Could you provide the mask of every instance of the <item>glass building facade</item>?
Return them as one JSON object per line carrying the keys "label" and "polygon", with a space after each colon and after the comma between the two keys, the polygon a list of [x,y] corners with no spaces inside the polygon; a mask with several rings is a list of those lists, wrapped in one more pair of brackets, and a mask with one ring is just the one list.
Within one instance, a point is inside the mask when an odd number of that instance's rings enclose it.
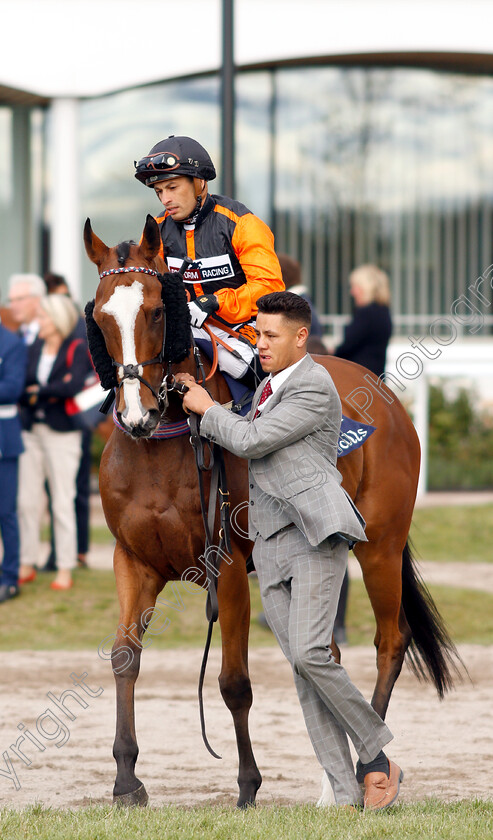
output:
{"label": "glass building facade", "polygon": [[0,290],[2,303],[6,300],[8,279],[11,273],[40,270],[43,258],[43,225],[42,221],[43,203],[43,182],[45,166],[43,157],[45,117],[46,113],[43,108],[21,105],[3,104],[0,97],[0,232],[1,254]]}
{"label": "glass building facade", "polygon": [[[288,253],[301,261],[303,278],[329,328],[331,319],[351,312],[347,275],[364,262],[376,263],[390,274],[396,332],[405,335],[450,312],[451,305],[493,264],[492,241],[493,183],[493,80],[492,76],[419,68],[336,65],[300,65],[238,72],[236,82],[236,197],[267,222],[274,231],[277,251]],[[133,162],[169,133],[192,135],[204,143],[220,171],[220,80],[212,75],[152,85],[79,102],[79,143],[81,200],[80,225],[89,215],[95,232],[110,244],[140,236],[147,212],[158,214],[160,207],[153,193],[133,178]],[[0,107],[0,210],[3,240],[13,244],[4,265],[2,284],[7,270],[43,269],[48,259],[43,230],[50,220],[49,191],[42,188],[50,180],[42,148],[42,135],[49,130],[49,110]],[[491,284],[483,283],[483,300],[474,299],[485,320],[477,335],[491,333],[492,307]],[[94,267],[83,258],[83,298],[93,296],[97,278]],[[36,160],[29,179],[15,163],[16,156]],[[220,178],[209,186],[212,192],[221,192]],[[29,205],[29,227],[24,213]]]}

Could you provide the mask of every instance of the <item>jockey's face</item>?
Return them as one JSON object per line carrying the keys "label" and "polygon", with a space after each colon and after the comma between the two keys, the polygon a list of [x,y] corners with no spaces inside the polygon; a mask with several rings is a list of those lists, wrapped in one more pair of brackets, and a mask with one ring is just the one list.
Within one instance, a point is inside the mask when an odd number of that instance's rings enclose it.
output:
{"label": "jockey's face", "polygon": [[274,375],[300,360],[306,353],[306,343],[308,336],[308,328],[298,323],[287,319],[281,314],[270,314],[259,312],[256,321],[257,346],[261,365],[263,370]]}
{"label": "jockey's face", "polygon": [[[194,179],[187,176],[178,176],[178,177],[158,182],[153,186],[156,194],[166,210],[175,221],[182,221],[190,217],[193,213],[195,209],[197,200],[195,193]],[[202,190],[204,189],[206,182],[201,180]]]}

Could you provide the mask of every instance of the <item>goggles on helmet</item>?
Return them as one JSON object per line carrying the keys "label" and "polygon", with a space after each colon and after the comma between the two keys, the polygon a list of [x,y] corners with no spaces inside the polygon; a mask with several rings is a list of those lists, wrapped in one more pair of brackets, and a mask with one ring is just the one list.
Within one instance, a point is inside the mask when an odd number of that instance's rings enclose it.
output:
{"label": "goggles on helmet", "polygon": [[180,159],[175,153],[160,152],[156,154],[146,156],[138,161],[134,161],[134,165],[136,170],[136,174],[147,173],[151,176],[153,172],[171,172],[180,166]]}

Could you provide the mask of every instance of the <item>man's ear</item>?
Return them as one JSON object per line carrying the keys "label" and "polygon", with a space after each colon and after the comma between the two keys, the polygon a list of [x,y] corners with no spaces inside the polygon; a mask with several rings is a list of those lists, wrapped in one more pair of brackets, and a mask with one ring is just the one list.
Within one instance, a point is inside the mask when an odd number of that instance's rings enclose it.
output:
{"label": "man's ear", "polygon": [[297,334],[297,346],[302,347],[307,341],[309,334],[309,329],[305,326],[303,326],[298,329]]}

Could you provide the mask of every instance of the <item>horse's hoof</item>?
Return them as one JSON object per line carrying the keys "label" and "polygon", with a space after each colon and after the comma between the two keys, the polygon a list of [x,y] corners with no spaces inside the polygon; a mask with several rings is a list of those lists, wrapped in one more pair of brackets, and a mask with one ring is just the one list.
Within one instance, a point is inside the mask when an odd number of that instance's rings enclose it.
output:
{"label": "horse's hoof", "polygon": [[134,791],[126,794],[116,795],[113,798],[113,804],[118,807],[126,808],[135,806],[144,807],[148,804],[148,795],[143,784]]}
{"label": "horse's hoof", "polygon": [[239,797],[235,806],[240,809],[246,809],[250,807],[256,808],[256,795],[261,783],[261,778],[260,781],[256,781],[252,783],[242,786]]}
{"label": "horse's hoof", "polygon": [[253,800],[244,800],[238,799],[236,807],[241,810],[246,810],[250,808],[256,808],[256,803],[255,799]]}

